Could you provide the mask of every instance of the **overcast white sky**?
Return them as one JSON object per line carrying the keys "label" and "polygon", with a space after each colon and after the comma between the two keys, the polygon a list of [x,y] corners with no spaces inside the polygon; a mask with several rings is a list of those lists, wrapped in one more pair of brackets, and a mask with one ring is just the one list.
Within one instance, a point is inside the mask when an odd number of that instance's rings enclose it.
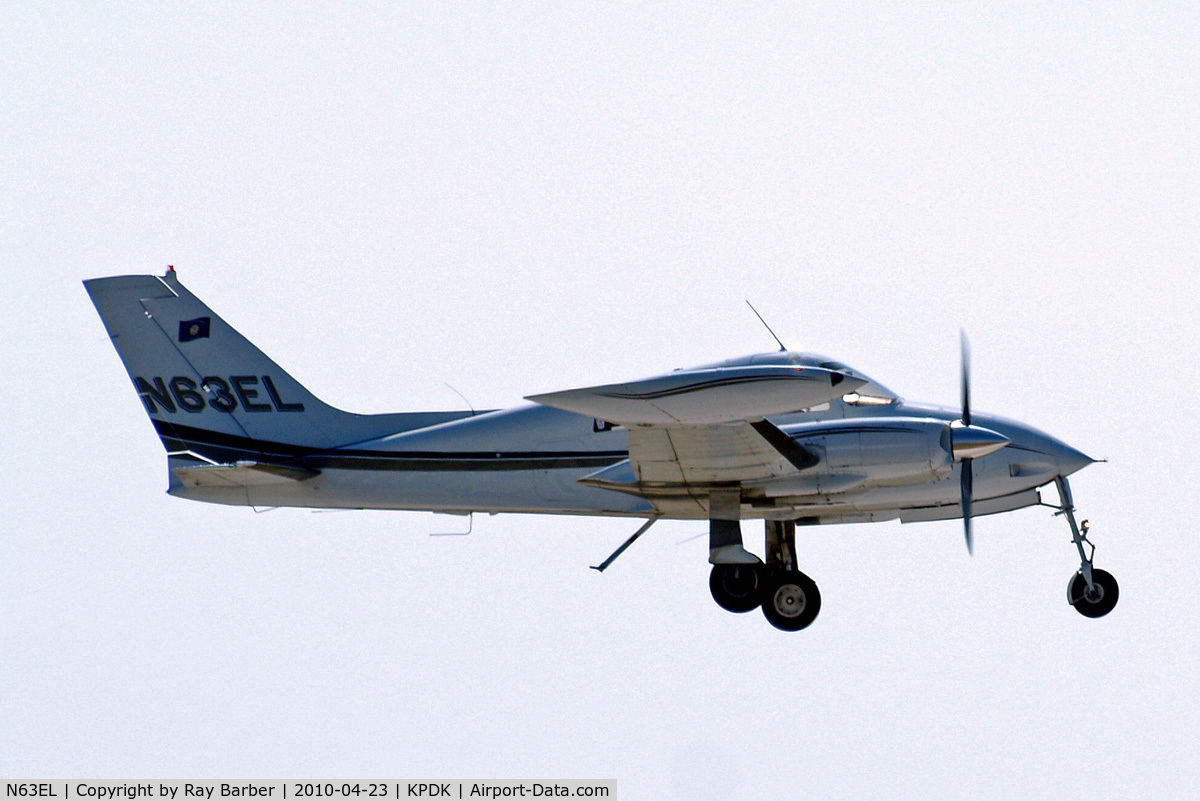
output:
{"label": "overcast white sky", "polygon": [[[1200,18],[1151,3],[991,10],[983,4],[498,4],[80,5],[17,3],[3,11],[0,35],[0,411],[4,431],[0,550],[0,773],[5,778],[617,778],[622,799],[1193,797],[1200,780],[1196,499],[1200,91]],[[79,281],[101,275],[161,271],[171,262],[186,285],[324,399],[357,412],[459,407],[450,382],[480,407],[509,406],[526,394],[629,378],[774,347],[741,301],[752,299],[790,347],[839,357],[911,399],[956,402],[958,326],[974,339],[975,407],[1027,420],[1108,463],[1090,467],[1073,482],[1081,516],[1091,519],[1098,563],[1121,581],[1121,605],[1105,620],[1084,620],[1064,602],[1076,561],[1065,522],[1040,508],[979,520],[972,560],[957,522],[826,527],[801,533],[800,566],[820,584],[825,605],[813,628],[791,636],[713,605],[708,582],[703,524],[661,523],[602,576],[589,569],[637,527],[633,521],[524,517],[478,518],[469,538],[429,538],[463,521],[413,513],[254,512],[169,499],[164,455]]]}

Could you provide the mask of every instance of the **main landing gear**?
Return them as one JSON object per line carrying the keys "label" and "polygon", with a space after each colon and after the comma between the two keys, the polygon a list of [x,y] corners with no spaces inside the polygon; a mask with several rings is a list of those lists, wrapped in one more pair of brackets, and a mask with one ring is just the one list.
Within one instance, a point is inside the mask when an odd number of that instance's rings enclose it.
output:
{"label": "main landing gear", "polygon": [[766,577],[764,566],[760,564],[719,564],[713,566],[710,576],[710,591],[717,604],[727,611],[735,613],[749,612],[760,605],[762,588]]}
{"label": "main landing gear", "polygon": [[1060,476],[1055,479],[1060,498],[1059,514],[1066,516],[1072,531],[1072,540],[1078,549],[1082,566],[1070,580],[1067,591],[1068,602],[1081,614],[1090,618],[1102,617],[1112,611],[1119,599],[1119,587],[1114,577],[1106,571],[1093,567],[1094,545],[1087,539],[1088,523],[1085,519],[1080,525],[1076,524],[1071,493],[1066,478]]}
{"label": "main landing gear", "polygon": [[[735,522],[715,519],[711,521],[716,531],[710,531],[710,541],[718,545],[710,552],[710,560],[715,562],[710,575],[710,591],[718,605],[730,612],[744,613],[761,606],[764,616],[776,628],[786,631],[796,631],[806,628],[815,620],[820,610],[821,600],[817,584],[797,568],[795,552],[795,521],[766,520],[766,565],[741,547],[739,527],[736,543],[730,541],[732,529],[727,525],[718,527],[718,523],[739,525]],[[735,555],[741,561],[716,562]]]}

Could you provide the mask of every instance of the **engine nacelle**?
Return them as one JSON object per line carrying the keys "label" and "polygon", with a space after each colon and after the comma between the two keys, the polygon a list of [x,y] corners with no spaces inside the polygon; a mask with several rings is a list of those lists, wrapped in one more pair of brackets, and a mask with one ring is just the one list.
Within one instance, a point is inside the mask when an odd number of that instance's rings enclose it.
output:
{"label": "engine nacelle", "polygon": [[952,472],[954,460],[951,451],[951,427],[942,421],[919,418],[862,418],[785,426],[783,430],[800,445],[818,456],[819,464],[793,479],[772,481],[763,488],[768,497],[840,493],[862,488],[909,485],[947,478]]}

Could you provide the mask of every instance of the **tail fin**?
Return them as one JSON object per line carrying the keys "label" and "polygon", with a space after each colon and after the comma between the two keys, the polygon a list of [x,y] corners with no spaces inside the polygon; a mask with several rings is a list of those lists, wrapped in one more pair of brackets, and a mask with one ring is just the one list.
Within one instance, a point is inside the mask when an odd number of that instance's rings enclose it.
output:
{"label": "tail fin", "polygon": [[162,276],[124,276],[94,279],[83,282],[168,452],[190,449],[217,461],[226,461],[232,453],[263,450],[269,444],[289,446],[273,452],[296,454],[297,450],[332,448],[463,417],[470,412],[439,412],[408,414],[360,415],[343,412],[322,402],[183,287],[173,270]]}

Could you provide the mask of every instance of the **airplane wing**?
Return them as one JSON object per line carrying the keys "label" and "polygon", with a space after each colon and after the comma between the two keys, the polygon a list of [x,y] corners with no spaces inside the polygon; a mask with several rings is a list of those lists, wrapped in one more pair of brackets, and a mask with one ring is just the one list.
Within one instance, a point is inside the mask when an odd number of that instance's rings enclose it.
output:
{"label": "airplane wing", "polygon": [[771,423],[764,420],[753,423],[737,421],[717,425],[636,427],[629,430],[630,461],[639,484],[646,487],[692,485],[707,485],[757,481],[793,474],[817,463],[816,456],[798,445]]}
{"label": "airplane wing", "polygon": [[747,365],[733,367],[680,371],[643,380],[527,396],[534,402],[623,425],[701,425],[761,419],[767,416],[799,411],[832,400],[861,386],[867,382],[838,371],[817,367],[781,365]]}
{"label": "airplane wing", "polygon": [[765,418],[816,406],[859,388],[864,381],[833,370],[811,367],[759,365],[677,372],[646,380],[531,396],[529,400],[627,426],[630,459],[584,478],[584,483],[635,492],[675,488],[703,489],[711,486],[765,480],[790,475],[816,464],[818,458]]}

